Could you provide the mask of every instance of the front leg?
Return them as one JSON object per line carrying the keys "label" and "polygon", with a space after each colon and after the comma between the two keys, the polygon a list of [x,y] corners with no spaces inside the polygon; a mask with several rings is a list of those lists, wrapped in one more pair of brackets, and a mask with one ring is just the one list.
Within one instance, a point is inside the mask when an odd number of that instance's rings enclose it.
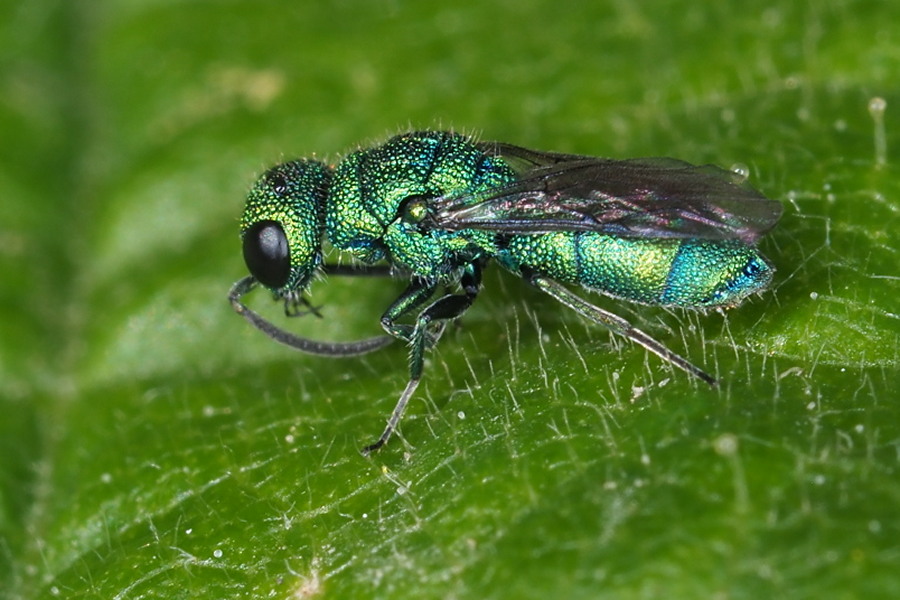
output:
{"label": "front leg", "polygon": [[381,317],[381,325],[386,332],[396,338],[406,342],[410,342],[414,329],[413,325],[395,323],[397,320],[415,311],[425,304],[434,294],[439,284],[432,280],[415,278],[404,291],[388,308]]}
{"label": "front leg", "polygon": [[435,321],[448,321],[459,317],[472,305],[481,287],[482,264],[479,260],[466,266],[460,281],[462,294],[446,294],[429,305],[418,314],[414,325],[396,325],[394,320],[410,312],[425,302],[434,292],[436,285],[428,285],[412,283],[398,300],[394,302],[382,318],[382,324],[387,332],[408,342],[410,346],[409,359],[410,378],[388,420],[386,427],[377,441],[363,449],[362,453],[366,455],[382,447],[389,439],[399,424],[406,407],[420,380],[423,370],[425,351],[437,341],[429,335],[428,328]]}

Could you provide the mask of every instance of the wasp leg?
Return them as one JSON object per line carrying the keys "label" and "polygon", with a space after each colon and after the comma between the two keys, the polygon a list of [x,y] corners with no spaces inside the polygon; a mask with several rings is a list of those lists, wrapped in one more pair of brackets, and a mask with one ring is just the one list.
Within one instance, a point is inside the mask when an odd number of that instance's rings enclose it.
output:
{"label": "wasp leg", "polygon": [[[355,277],[390,277],[392,273],[390,266],[386,265],[334,264],[324,264],[320,269],[325,275]],[[301,317],[310,314],[322,319],[321,306],[313,306],[305,296],[300,296],[285,300],[285,315],[289,317]]]}
{"label": "wasp leg", "polygon": [[430,325],[436,321],[445,322],[459,317],[472,305],[480,290],[482,264],[478,262],[468,264],[460,280],[463,292],[459,294],[446,294],[429,305],[419,313],[414,326],[395,325],[394,320],[422,305],[433,293],[436,286],[425,282],[411,284],[404,294],[388,309],[382,319],[383,326],[389,333],[409,342],[410,347],[409,356],[410,378],[387,422],[385,429],[377,441],[363,449],[362,454],[367,455],[381,448],[389,439],[399,424],[409,400],[419,383],[423,370],[425,351],[435,344],[440,333],[435,337],[428,330]]}
{"label": "wasp leg", "polygon": [[311,314],[319,318],[324,318],[320,310],[322,306],[315,306],[304,296],[299,297],[293,297],[285,301],[284,310],[286,316],[292,318],[305,316]]}
{"label": "wasp leg", "polygon": [[686,359],[671,351],[662,344],[640,330],[634,327],[625,319],[602,309],[586,301],[557,282],[544,276],[536,274],[528,275],[528,281],[537,288],[553,297],[560,302],[588,319],[605,327],[613,332],[629,339],[673,365],[698,378],[712,386],[717,384],[716,379],[691,363]]}
{"label": "wasp leg", "polygon": [[381,318],[381,324],[384,330],[392,336],[408,343],[412,338],[414,325],[399,324],[395,321],[415,311],[424,305],[434,294],[438,286],[436,281],[422,279],[413,279],[401,295],[390,305]]}

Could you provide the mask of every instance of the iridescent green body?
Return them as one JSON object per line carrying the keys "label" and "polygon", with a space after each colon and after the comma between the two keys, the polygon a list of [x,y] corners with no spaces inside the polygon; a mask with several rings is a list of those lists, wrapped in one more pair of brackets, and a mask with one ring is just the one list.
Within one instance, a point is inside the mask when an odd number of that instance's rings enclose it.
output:
{"label": "iridescent green body", "polygon": [[[589,319],[637,343],[676,366],[714,386],[715,379],[620,318],[585,301],[562,284],[572,284],[631,302],[690,308],[730,307],[768,286],[775,268],[756,250],[755,241],[778,221],[782,207],[744,184],[732,173],[713,167],[698,167],[670,159],[635,159],[623,161],[532,151],[501,143],[479,143],[449,132],[416,132],[394,137],[383,145],[354,152],[332,167],[313,160],[296,160],[271,168],[251,190],[241,224],[245,260],[252,275],[236,283],[229,296],[235,310],[273,339],[303,351],[331,356],[348,356],[373,351],[394,337],[409,344],[410,378],[380,438],[364,452],[382,447],[394,430],[422,374],[425,352],[439,340],[445,322],[459,317],[472,305],[480,289],[482,269],[492,260]],[[325,242],[371,266],[385,261],[393,272],[410,278],[407,288],[385,311],[380,322],[389,336],[345,343],[319,342],[295,336],[270,323],[242,304],[240,298],[259,282],[284,300],[289,312],[301,304],[316,312],[303,295],[319,270],[344,275],[360,273],[322,264],[322,246]],[[377,266],[362,272],[373,275]]]}
{"label": "iridescent green body", "polygon": [[470,196],[477,199],[480,193],[514,182],[517,175],[502,157],[488,156],[463,136],[440,132],[425,132],[396,137],[380,147],[351,154],[336,167],[326,205],[326,232],[330,243],[368,263],[385,259],[417,276],[443,280],[457,276],[460,266],[481,258],[493,258],[513,273],[536,272],[563,283],[577,284],[621,299],[648,304],[699,308],[736,305],[748,295],[766,287],[774,270],[755,248],[738,240],[654,239],[626,238],[591,232],[560,232],[526,235],[509,235],[472,229],[450,232],[443,230],[421,230],[418,219],[404,213],[401,206],[409,197]]}
{"label": "iridescent green body", "polygon": [[531,236],[514,236],[509,243],[509,249],[498,257],[500,263],[516,273],[524,266],[563,283],[579,284],[617,298],[652,305],[704,308],[735,305],[748,295],[764,288],[770,281],[773,269],[753,247],[734,240],[720,241],[696,240],[652,240],[630,239],[585,232],[568,232]]}

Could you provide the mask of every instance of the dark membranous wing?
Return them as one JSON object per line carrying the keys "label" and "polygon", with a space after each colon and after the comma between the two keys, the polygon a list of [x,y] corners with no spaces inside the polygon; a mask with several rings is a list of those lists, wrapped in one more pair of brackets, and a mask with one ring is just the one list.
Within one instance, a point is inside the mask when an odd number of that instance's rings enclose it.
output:
{"label": "dark membranous wing", "polygon": [[484,143],[479,146],[487,153],[501,156],[520,177],[509,185],[477,195],[436,198],[432,205],[433,226],[449,230],[476,229],[518,234],[529,234],[565,231],[592,231],[627,237],[670,238],[739,239],[751,245],[775,225],[782,212],[781,203],[767,198],[744,182],[738,174],[711,165],[699,166],[668,158],[616,160],[561,154],[537,152],[501,143]]}

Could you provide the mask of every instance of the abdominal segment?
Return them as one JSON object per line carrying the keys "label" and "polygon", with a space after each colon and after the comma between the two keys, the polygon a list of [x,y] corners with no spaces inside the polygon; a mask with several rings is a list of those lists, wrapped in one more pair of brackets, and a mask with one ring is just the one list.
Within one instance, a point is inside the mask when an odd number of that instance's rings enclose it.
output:
{"label": "abdominal segment", "polygon": [[[751,289],[756,283],[742,283],[742,273],[748,263],[758,257],[755,248],[735,240],[657,239],[626,238],[590,232],[560,232],[544,234],[510,236],[498,257],[500,263],[517,273],[527,270],[545,275],[563,283],[579,284],[604,294],[639,303],[667,306],[700,307],[732,305],[756,289]],[[756,285],[763,288],[767,280]]]}

